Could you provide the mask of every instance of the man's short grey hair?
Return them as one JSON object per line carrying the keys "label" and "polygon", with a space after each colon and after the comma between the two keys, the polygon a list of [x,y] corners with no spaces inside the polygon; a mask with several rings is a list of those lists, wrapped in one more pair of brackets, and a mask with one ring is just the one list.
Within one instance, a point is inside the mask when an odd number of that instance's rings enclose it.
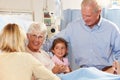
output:
{"label": "man's short grey hair", "polygon": [[94,11],[97,11],[101,9],[102,8],[99,0],[82,0],[81,7],[81,8],[87,5],[93,5],[94,4],[95,6],[94,9],[95,7]]}
{"label": "man's short grey hair", "polygon": [[34,30],[35,31],[45,34],[44,35],[46,38],[47,34],[47,28],[45,24],[43,23],[33,22],[28,29],[27,34],[32,34]]}

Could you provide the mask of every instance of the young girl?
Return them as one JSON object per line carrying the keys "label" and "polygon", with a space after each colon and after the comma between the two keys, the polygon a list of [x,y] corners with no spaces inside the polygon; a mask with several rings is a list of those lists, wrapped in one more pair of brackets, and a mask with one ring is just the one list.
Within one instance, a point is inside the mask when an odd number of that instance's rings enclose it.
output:
{"label": "young girl", "polygon": [[[55,64],[64,65],[65,69],[64,67],[63,73],[67,73],[71,71],[69,65],[68,59],[66,57],[68,49],[68,46],[66,41],[62,38],[56,38],[53,42],[51,49],[51,50],[54,55],[52,58],[52,59]],[[108,72],[109,73],[118,74],[116,70],[119,66],[118,67],[118,62],[115,61],[113,64],[113,66],[110,66],[103,69],[102,71]]]}
{"label": "young girl", "polygon": [[52,58],[53,62],[57,65],[57,64],[61,65],[65,65],[63,66],[64,68],[63,73],[67,73],[71,71],[71,68],[70,70],[68,59],[66,57],[68,50],[68,46],[66,41],[62,38],[58,38],[54,40],[51,48],[52,53],[54,54]]}

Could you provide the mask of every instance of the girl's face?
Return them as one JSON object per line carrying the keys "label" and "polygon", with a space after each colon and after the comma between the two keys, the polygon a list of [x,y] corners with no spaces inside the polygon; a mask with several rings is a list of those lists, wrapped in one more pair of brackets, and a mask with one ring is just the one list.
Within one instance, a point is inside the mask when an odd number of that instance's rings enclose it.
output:
{"label": "girl's face", "polygon": [[60,59],[62,59],[65,54],[67,53],[67,49],[64,43],[57,43],[52,51],[54,54],[55,55]]}

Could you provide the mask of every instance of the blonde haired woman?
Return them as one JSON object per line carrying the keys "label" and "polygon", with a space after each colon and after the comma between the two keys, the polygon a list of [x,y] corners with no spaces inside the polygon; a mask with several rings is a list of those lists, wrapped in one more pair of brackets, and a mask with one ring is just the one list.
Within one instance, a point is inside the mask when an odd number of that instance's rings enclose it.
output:
{"label": "blonde haired woman", "polygon": [[42,64],[29,54],[24,52],[25,50],[25,39],[26,39],[25,35],[21,30],[18,25],[13,23],[14,24],[9,23],[11,24],[8,24],[4,27],[2,32],[0,36],[0,47],[1,51],[0,58],[0,80],[31,80],[33,74],[37,79],[38,80],[61,80],[56,76],[52,73],[52,72],[45,68]]}

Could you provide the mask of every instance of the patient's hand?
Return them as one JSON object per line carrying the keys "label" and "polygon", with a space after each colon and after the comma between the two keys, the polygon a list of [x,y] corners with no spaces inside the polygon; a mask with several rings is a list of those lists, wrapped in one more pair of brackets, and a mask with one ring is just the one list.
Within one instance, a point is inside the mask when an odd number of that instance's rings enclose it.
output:
{"label": "patient's hand", "polygon": [[53,67],[52,72],[56,74],[63,73],[65,72],[66,67],[63,65],[59,65],[57,64]]}

